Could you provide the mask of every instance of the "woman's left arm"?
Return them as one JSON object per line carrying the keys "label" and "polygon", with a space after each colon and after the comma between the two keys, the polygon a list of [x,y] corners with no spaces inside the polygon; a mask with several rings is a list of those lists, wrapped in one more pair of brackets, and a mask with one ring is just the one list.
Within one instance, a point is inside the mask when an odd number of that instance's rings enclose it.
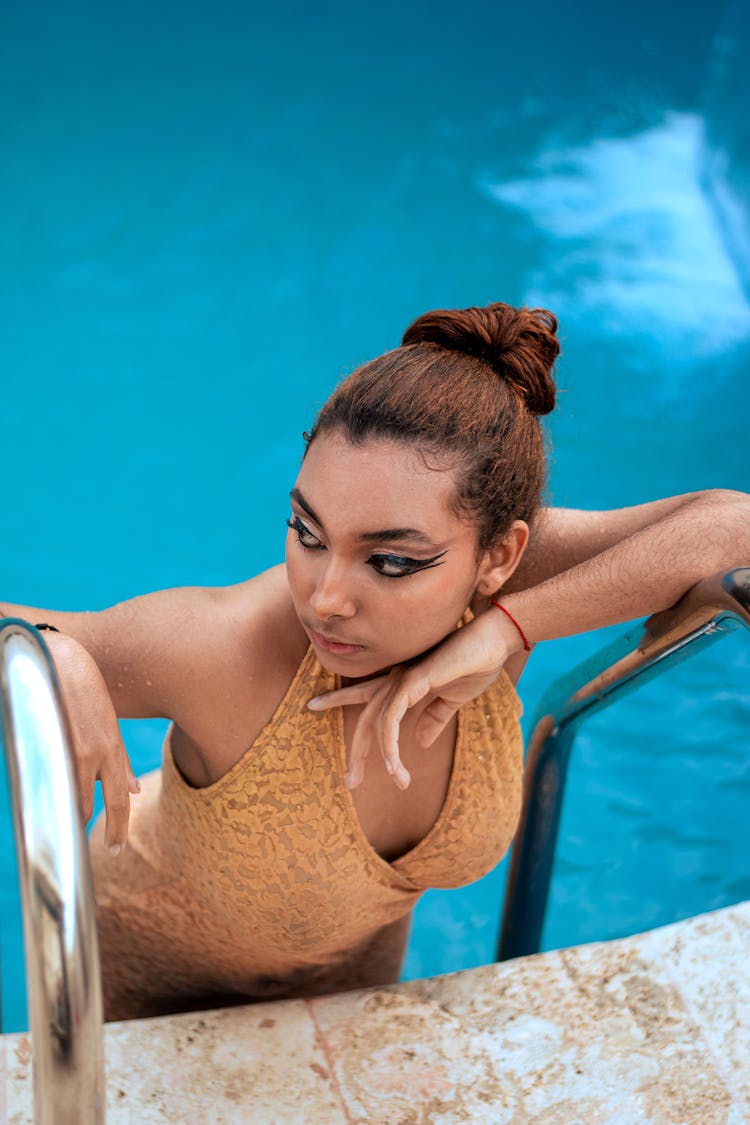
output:
{"label": "woman's left arm", "polygon": [[546,509],[526,568],[523,560],[500,596],[501,603],[520,621],[530,644],[591,630],[650,614],[671,607],[694,583],[720,570],[750,564],[750,494],[713,489],[609,513]]}
{"label": "woman's left arm", "polygon": [[696,501],[718,513],[721,508],[747,504],[750,499],[747,494],[722,490],[689,493],[628,507],[609,510],[582,510],[560,507],[542,508],[534,520],[528,545],[519,565],[504,587],[504,593],[509,594],[538,584],[615,546],[623,540],[656,524]]}
{"label": "woman's left arm", "polygon": [[429,655],[386,676],[327,695],[313,704],[317,708],[367,702],[359,721],[351,756],[351,785],[361,780],[364,759],[373,743],[380,748],[397,785],[405,789],[410,779],[398,756],[398,727],[407,710],[430,696],[416,727],[421,745],[429,746],[461,705],[485,691],[508,661],[524,651],[523,641],[515,619],[531,647],[540,641],[580,633],[650,614],[670,607],[697,581],[720,570],[750,564],[750,496],[738,492],[711,490],[609,513],[546,509],[534,531],[530,555],[497,598],[512,617],[490,607],[466,627],[452,634]]}

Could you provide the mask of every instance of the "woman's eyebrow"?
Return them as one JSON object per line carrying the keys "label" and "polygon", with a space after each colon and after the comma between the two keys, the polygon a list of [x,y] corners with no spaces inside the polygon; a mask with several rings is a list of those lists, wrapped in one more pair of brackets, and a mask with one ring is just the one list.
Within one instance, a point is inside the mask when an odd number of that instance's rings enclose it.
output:
{"label": "woman's eyebrow", "polygon": [[435,541],[424,532],[413,528],[392,528],[363,533],[357,536],[358,541],[365,542],[377,542],[377,543],[408,540],[420,545],[433,547],[437,545]]}
{"label": "woman's eyebrow", "polygon": [[309,503],[305,499],[298,488],[294,487],[290,493],[290,498],[298,504],[322,530],[325,530],[322,522]]}
{"label": "woman's eyebrow", "polygon": [[[379,543],[406,540],[421,545],[432,547],[437,546],[436,541],[424,532],[414,528],[403,527],[399,528],[382,529],[370,532],[363,532],[357,536],[358,541]],[[323,522],[302,494],[296,487],[291,490],[290,496],[324,532],[325,530]]]}

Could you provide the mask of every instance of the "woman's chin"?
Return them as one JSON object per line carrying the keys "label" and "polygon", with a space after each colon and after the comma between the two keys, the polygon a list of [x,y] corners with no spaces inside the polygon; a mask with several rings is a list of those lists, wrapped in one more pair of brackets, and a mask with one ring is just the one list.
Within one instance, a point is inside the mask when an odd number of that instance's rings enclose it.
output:
{"label": "woman's chin", "polygon": [[328,672],[340,675],[348,680],[368,679],[389,672],[394,666],[393,661],[386,663],[382,660],[378,660],[377,656],[367,649],[362,649],[353,653],[334,653],[313,643],[317,659],[323,668]]}

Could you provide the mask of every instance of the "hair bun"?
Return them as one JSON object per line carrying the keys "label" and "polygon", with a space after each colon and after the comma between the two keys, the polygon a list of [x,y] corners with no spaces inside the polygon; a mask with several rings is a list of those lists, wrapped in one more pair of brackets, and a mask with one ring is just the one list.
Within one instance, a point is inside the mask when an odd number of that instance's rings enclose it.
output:
{"label": "hair bun", "polygon": [[415,320],[405,332],[402,342],[403,346],[425,342],[479,358],[493,368],[497,375],[518,393],[531,413],[544,416],[555,408],[555,385],[552,370],[560,349],[557,337],[557,318],[546,309],[517,308],[497,301],[483,308],[473,307],[462,310],[437,310],[426,313]]}

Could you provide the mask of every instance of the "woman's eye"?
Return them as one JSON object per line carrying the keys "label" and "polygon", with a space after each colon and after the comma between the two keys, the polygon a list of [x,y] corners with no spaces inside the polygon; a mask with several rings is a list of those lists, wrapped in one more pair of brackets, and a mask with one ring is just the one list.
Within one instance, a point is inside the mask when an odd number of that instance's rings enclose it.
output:
{"label": "woman's eye", "polygon": [[297,515],[286,521],[288,527],[296,533],[298,540],[303,547],[314,549],[324,549],[323,545],[319,539],[310,531]]}
{"label": "woman's eye", "polygon": [[367,564],[384,577],[393,578],[403,577],[441,565],[441,561],[447,553],[447,549],[428,559],[413,559],[406,557],[382,554],[373,555],[367,560]]}
{"label": "woman's eye", "polygon": [[397,556],[379,555],[372,555],[367,563],[378,573],[386,577],[397,578],[411,574],[423,568],[420,561]]}

